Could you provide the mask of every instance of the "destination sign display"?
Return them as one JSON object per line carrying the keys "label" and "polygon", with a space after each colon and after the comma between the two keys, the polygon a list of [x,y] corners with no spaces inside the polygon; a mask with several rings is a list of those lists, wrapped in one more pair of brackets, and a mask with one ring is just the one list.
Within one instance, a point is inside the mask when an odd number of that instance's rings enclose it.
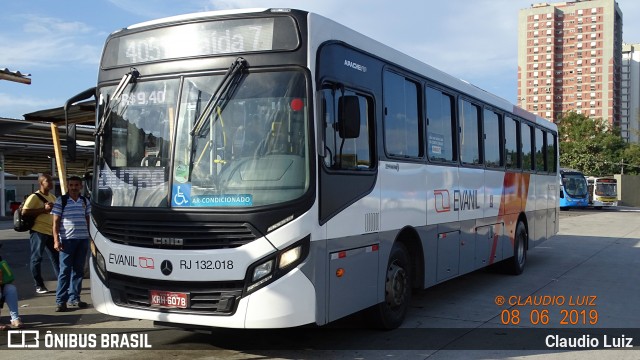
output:
{"label": "destination sign display", "polygon": [[148,30],[112,38],[107,42],[102,61],[102,68],[190,57],[266,51],[293,50],[297,48],[299,42],[297,28],[293,19],[288,17],[233,19],[182,24]]}

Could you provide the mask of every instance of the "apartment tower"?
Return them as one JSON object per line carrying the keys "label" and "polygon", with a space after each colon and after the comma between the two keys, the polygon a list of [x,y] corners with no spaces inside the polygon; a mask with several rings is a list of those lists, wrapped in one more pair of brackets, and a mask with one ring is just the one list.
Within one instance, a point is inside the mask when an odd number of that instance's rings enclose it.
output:
{"label": "apartment tower", "polygon": [[621,106],[621,135],[628,143],[640,143],[640,44],[623,44],[622,57]]}
{"label": "apartment tower", "polygon": [[519,17],[518,44],[518,104],[525,109],[554,122],[564,113],[574,111],[592,118],[602,118],[615,126],[620,126],[621,118],[622,23],[622,13],[615,0],[584,0],[582,1],[532,4],[531,8],[520,10]]}

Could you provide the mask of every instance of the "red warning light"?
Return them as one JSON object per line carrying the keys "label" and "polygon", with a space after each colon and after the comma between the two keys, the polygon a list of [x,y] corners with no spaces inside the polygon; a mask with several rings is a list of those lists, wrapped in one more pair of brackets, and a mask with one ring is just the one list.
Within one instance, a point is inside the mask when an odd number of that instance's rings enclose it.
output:
{"label": "red warning light", "polygon": [[290,106],[293,111],[299,111],[303,109],[304,105],[303,101],[301,99],[297,98],[296,98],[291,101]]}

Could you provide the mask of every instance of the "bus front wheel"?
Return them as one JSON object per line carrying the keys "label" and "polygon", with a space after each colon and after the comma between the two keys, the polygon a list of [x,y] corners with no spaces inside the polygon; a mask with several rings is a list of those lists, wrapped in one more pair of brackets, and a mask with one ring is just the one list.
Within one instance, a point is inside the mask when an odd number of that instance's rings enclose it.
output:
{"label": "bus front wheel", "polygon": [[385,275],[385,300],[372,308],[372,318],[373,324],[376,328],[385,329],[394,329],[400,326],[404,320],[410,304],[412,283],[411,278],[410,258],[407,249],[402,243],[396,242],[391,251]]}

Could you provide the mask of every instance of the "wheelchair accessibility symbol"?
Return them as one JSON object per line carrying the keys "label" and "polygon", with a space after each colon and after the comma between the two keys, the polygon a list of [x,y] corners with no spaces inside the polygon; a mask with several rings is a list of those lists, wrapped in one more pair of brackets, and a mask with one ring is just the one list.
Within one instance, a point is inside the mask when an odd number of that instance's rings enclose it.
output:
{"label": "wheelchair accessibility symbol", "polygon": [[181,184],[179,185],[173,185],[172,192],[172,206],[177,207],[186,207],[190,206],[191,200],[191,184]]}

